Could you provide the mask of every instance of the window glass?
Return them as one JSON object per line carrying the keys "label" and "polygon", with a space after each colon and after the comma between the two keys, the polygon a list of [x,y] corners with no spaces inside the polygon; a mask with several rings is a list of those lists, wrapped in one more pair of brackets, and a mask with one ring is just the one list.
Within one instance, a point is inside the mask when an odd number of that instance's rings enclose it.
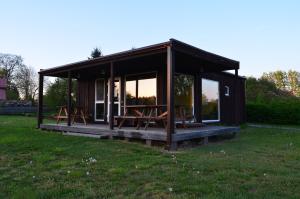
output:
{"label": "window glass", "polygon": [[202,79],[202,119],[205,120],[219,120],[219,82],[211,80],[206,79]]}
{"label": "window glass", "polygon": [[126,104],[128,105],[132,105],[136,103],[136,80],[129,80],[131,81],[126,81]]}
{"label": "window glass", "polygon": [[104,99],[104,79],[98,79],[100,80],[96,80],[96,100],[99,101],[103,101]]}
{"label": "window glass", "polygon": [[144,79],[138,80],[138,104],[145,105],[155,105],[156,103],[156,78],[153,78],[149,79]]}
{"label": "window glass", "polygon": [[193,116],[193,93],[194,77],[190,75],[179,74],[174,76],[174,101],[176,109],[178,109],[178,107],[184,107],[184,109],[187,117],[188,116]]}
{"label": "window glass", "polygon": [[117,102],[119,101],[120,88],[120,84],[119,80],[115,80],[114,89],[114,101]]}
{"label": "window glass", "polygon": [[140,75],[142,76],[129,77],[127,78],[126,85],[126,105],[133,105],[137,104],[142,105],[152,105],[156,104],[156,95],[157,91],[156,87],[157,85],[156,80],[158,79],[154,78],[146,78],[150,76],[148,75]]}
{"label": "window glass", "polygon": [[99,120],[103,120],[104,118],[104,103],[97,103],[96,106],[96,119]]}

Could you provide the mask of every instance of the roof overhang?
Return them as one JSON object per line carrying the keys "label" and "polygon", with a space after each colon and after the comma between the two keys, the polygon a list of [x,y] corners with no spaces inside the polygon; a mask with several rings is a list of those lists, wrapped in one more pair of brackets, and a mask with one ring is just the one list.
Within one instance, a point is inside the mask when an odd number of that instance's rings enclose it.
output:
{"label": "roof overhang", "polygon": [[174,39],[170,39],[169,41],[157,44],[135,49],[130,50],[108,55],[97,58],[82,61],[64,65],[47,69],[41,69],[39,73],[42,75],[49,76],[70,71],[76,70],[108,64],[112,62],[118,62],[122,61],[136,58],[144,56],[147,56],[160,53],[166,53],[168,46],[171,46],[175,51],[200,59],[204,61],[209,62],[215,65],[219,65],[228,70],[239,69],[239,62],[205,51],[190,45]]}

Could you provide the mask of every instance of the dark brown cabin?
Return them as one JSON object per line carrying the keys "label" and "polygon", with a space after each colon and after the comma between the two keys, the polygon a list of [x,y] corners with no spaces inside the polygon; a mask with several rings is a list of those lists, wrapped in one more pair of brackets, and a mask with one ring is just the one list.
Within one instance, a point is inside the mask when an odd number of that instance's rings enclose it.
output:
{"label": "dark brown cabin", "polygon": [[[92,133],[100,129],[98,133],[109,133],[118,136],[139,138],[149,140],[165,140],[168,148],[175,148],[179,141],[214,135],[218,132],[222,133],[236,131],[237,126],[245,121],[245,79],[238,76],[239,62],[205,51],[174,39],[166,42],[87,60],[39,71],[40,80],[38,126],[39,128],[71,132]],[[77,125],[72,124],[72,114],[68,114],[66,125],[50,125],[42,124],[43,80],[45,76],[68,78],[68,100],[66,104],[68,113],[72,113],[71,96],[72,80],[76,79],[78,87],[76,99],[76,106],[81,107],[89,117],[88,124],[80,130],[73,128]],[[151,124],[147,130],[123,128],[118,128],[117,120],[128,114],[125,108],[136,105],[161,105],[161,111],[166,111],[165,126],[160,128],[161,139],[155,134],[157,127]],[[178,121],[178,112],[177,107],[181,107],[180,111],[184,111],[184,118],[186,124],[207,124],[205,125],[191,128],[187,127],[182,130]],[[211,129],[211,134],[204,136],[203,130]],[[133,123],[130,119],[125,122],[124,126],[129,126]],[[190,131],[190,134],[180,134],[181,131],[185,133]],[[212,127],[217,122],[224,126],[219,125]],[[155,109],[155,115],[160,114]],[[225,71],[234,71],[233,74]]]}

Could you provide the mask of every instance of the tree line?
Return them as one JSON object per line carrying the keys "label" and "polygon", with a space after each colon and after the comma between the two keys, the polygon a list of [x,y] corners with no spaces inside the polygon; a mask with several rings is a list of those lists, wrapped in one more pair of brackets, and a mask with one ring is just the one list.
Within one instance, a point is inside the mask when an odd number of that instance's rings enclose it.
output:
{"label": "tree line", "polygon": [[[24,63],[24,59],[19,55],[0,53],[0,77],[4,77],[7,81],[7,85],[6,94],[8,100],[21,100],[32,101],[34,104],[38,95],[38,75],[36,71],[33,67],[29,66]],[[63,91],[66,87],[66,80],[62,79],[57,79],[53,82],[47,82],[46,101],[49,102],[50,106],[57,103],[53,103],[57,100],[60,104],[64,99],[64,95],[58,96],[57,93],[64,94]],[[91,53],[90,57],[87,59],[93,59],[99,57],[103,55],[99,48],[94,48]]]}
{"label": "tree line", "polygon": [[286,72],[284,71],[279,71],[264,73],[260,78],[248,77],[246,81],[246,97],[247,121],[250,122],[266,123],[281,124],[294,124],[299,125],[300,123],[300,71],[291,70]]}

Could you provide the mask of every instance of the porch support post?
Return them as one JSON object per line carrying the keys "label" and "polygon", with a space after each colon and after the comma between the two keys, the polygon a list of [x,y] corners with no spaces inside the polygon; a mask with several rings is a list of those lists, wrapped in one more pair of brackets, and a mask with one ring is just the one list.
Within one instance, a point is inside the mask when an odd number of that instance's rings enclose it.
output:
{"label": "porch support post", "polygon": [[167,113],[168,111],[167,118],[167,143],[166,148],[169,150],[176,150],[177,143],[173,143],[172,136],[174,133],[174,78],[175,62],[175,58],[174,51],[172,48],[172,46],[168,46],[167,49]]}
{"label": "porch support post", "polygon": [[239,104],[238,102],[239,96],[240,92],[239,94],[238,77],[238,69],[235,69],[235,124],[238,125],[239,125]]}
{"label": "porch support post", "polygon": [[44,76],[41,74],[39,74],[39,88],[38,88],[39,90],[38,105],[37,123],[37,128],[40,128],[40,124],[44,123],[43,122],[43,86]]}
{"label": "porch support post", "polygon": [[72,84],[71,71],[68,71],[67,89],[67,110],[68,114],[67,123],[68,126],[71,126],[71,101],[72,95],[71,97],[72,88]]}
{"label": "porch support post", "polygon": [[113,111],[114,105],[113,107],[114,103],[114,64],[115,63],[111,62],[110,67],[110,78],[109,93],[110,91],[109,96],[110,96],[109,103],[109,128],[112,129],[114,128],[114,115],[113,117],[114,109]]}

